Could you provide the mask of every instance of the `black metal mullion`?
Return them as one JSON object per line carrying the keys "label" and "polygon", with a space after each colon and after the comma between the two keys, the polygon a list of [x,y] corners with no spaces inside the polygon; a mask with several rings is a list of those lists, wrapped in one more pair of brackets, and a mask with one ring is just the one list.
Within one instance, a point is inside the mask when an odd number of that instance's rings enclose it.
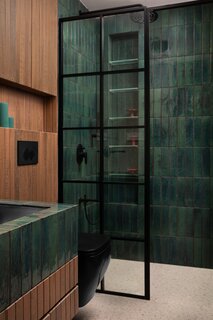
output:
{"label": "black metal mullion", "polygon": [[144,270],[145,282],[145,295],[146,299],[150,299],[150,82],[149,47],[149,10],[146,8],[144,12],[144,46],[145,68],[144,80],[145,86],[145,138],[144,140],[145,144],[144,148],[145,152],[145,160],[144,167],[145,179],[144,202],[145,215],[144,218],[144,239],[145,237],[144,254],[145,266]]}
{"label": "black metal mullion", "polygon": [[58,202],[62,202],[63,204],[63,78],[61,77],[63,73],[63,23],[59,21],[59,81],[58,85],[59,89],[59,101],[58,99],[59,107],[58,115],[59,119],[59,122],[58,127],[59,125],[58,140]]}
{"label": "black metal mullion", "polygon": [[130,69],[113,70],[103,70],[100,72],[87,72],[81,73],[65,74],[61,77],[66,78],[80,77],[89,76],[98,76],[101,74],[99,73],[106,75],[114,74],[129,73],[133,73],[144,72],[145,69],[143,68],[128,68]]}

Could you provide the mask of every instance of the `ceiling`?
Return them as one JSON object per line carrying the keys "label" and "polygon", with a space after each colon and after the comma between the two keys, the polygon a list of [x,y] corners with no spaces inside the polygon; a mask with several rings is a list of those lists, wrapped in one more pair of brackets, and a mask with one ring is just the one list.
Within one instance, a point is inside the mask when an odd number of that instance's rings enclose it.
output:
{"label": "ceiling", "polygon": [[140,3],[148,7],[151,7],[164,5],[178,3],[182,3],[192,1],[197,1],[195,0],[80,0],[90,11],[108,8],[115,7],[130,5],[134,4],[138,4]]}

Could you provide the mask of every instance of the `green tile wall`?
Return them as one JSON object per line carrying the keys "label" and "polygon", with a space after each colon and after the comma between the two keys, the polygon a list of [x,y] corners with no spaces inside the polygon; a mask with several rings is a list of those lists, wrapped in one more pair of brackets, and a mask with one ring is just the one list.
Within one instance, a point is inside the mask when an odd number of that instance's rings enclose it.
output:
{"label": "green tile wall", "polygon": [[[213,3],[182,8],[158,11],[158,20],[150,25],[151,106],[151,191],[151,257],[154,262],[213,268],[213,217],[212,213],[213,201],[211,195],[213,191],[213,109]],[[134,208],[136,203],[143,203],[143,191],[127,190],[116,187],[106,190],[105,196],[107,203],[105,213],[106,233],[136,234],[141,235],[143,228],[143,218]],[[104,67],[108,69],[108,61],[117,57],[128,58],[138,50],[139,54],[138,66],[143,67],[144,62],[143,51],[143,25],[133,25],[127,17],[121,15],[117,18],[109,17],[104,21],[105,32],[104,57],[107,62]],[[100,79],[89,83],[70,80],[65,84],[65,104],[64,123],[68,126],[96,126],[96,115],[99,109],[96,98],[100,94],[96,88]],[[71,49],[66,47],[65,69],[77,72],[97,69],[99,65],[96,57],[92,62],[91,53],[95,51],[91,44],[92,35],[95,31],[93,22],[87,32],[86,40],[80,43],[79,36],[85,37],[85,30],[76,25],[71,29],[67,28],[67,37],[73,35],[72,56],[68,58]],[[75,151],[69,143],[80,141],[81,133],[74,130],[67,140],[64,160],[66,178],[92,178],[98,171],[98,164],[94,173],[88,166],[87,172],[83,166],[81,171],[69,164],[75,157]],[[64,184],[64,197],[66,202],[75,203],[85,195],[98,199],[98,191],[95,185],[76,183],[72,184]],[[140,92],[124,99],[120,97],[110,98],[106,89],[105,106],[116,105],[112,110],[105,108],[105,122],[110,113],[117,117],[132,99],[143,101],[144,92],[142,85]],[[139,244],[116,241],[113,245],[113,256],[121,258],[143,259],[143,251]],[[97,232],[96,226],[89,225],[82,207],[80,213],[80,231]],[[128,41],[119,41],[122,32],[140,32],[138,45],[132,37],[130,53]],[[91,205],[88,210],[91,210],[93,219],[98,218],[98,205]],[[131,204],[125,205],[115,204],[123,199],[126,193]],[[123,77],[117,84],[125,86],[125,82],[131,79]],[[61,1],[62,6],[67,8],[66,15],[78,14],[78,12],[69,12],[69,6],[65,6]],[[117,43],[112,52],[110,46],[112,42]],[[88,135],[81,136],[87,144]],[[140,121],[143,122],[143,115],[140,110]],[[77,11],[79,4],[72,2]],[[97,34],[92,39],[97,44]],[[107,85],[111,85],[112,81],[106,80]],[[141,77],[137,78],[141,85]],[[116,88],[116,80],[112,83]],[[87,58],[84,52],[88,52]],[[142,167],[140,162],[137,166]]]}
{"label": "green tile wall", "polygon": [[213,163],[212,152],[213,137],[212,132],[213,112],[213,71],[212,67],[213,57],[213,3],[202,5],[159,11],[158,20],[150,25],[151,77],[151,198],[152,207],[151,211],[152,261],[156,262],[169,263],[192,266],[213,268],[212,250],[213,246],[212,235],[213,230],[212,217],[212,208],[211,195],[213,191],[212,184],[213,179],[211,165]]}

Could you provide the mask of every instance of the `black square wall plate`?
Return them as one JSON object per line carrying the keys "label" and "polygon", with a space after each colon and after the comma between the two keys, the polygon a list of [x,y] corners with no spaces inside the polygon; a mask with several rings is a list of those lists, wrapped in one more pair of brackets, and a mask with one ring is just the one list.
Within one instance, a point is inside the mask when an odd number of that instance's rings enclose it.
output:
{"label": "black square wall plate", "polygon": [[17,165],[34,165],[38,163],[38,142],[36,141],[17,141]]}

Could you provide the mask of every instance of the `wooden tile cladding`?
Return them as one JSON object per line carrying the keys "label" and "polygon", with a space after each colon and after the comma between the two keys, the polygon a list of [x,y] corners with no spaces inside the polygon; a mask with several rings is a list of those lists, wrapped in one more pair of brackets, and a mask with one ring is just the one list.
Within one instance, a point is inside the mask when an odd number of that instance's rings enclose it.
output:
{"label": "wooden tile cladding", "polygon": [[41,92],[56,96],[57,94],[57,0],[0,0],[0,49],[1,53],[0,68],[0,78],[34,89]]}
{"label": "wooden tile cladding", "polygon": [[[26,131],[0,128],[0,172],[1,176],[0,183],[0,199],[32,200],[37,201],[42,201],[57,202],[57,185],[58,181],[57,168],[58,167],[57,160],[57,133],[40,132]],[[27,140],[38,141],[39,147],[39,161],[37,165],[21,166],[17,166],[17,140]]]}

